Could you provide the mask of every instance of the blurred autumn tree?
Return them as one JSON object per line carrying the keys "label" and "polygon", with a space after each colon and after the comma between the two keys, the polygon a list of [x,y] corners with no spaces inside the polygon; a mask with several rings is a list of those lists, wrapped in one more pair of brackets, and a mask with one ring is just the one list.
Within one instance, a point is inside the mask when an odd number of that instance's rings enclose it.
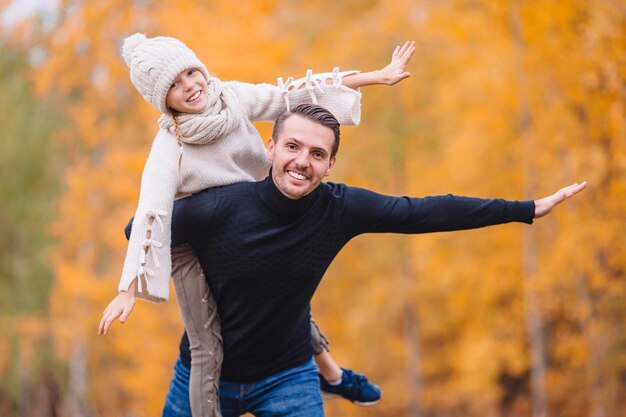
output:
{"label": "blurred autumn tree", "polygon": [[[123,37],[135,32],[178,37],[192,47],[214,73],[224,79],[273,82],[277,76],[301,76],[308,67],[324,72],[336,65],[367,70],[385,66],[394,45],[415,38],[419,47],[410,68],[413,77],[394,88],[374,87],[364,90],[362,126],[346,129],[333,179],[391,194],[425,195],[451,193],[491,197],[536,198],[574,181],[589,180],[589,190],[532,227],[509,225],[486,230],[415,237],[371,236],[358,238],[337,258],[313,303],[316,317],[333,342],[332,351],[341,364],[365,373],[385,389],[382,404],[365,410],[339,401],[328,403],[328,415],[431,416],[620,416],[626,401],[626,334],[620,330],[626,317],[624,231],[626,227],[626,93],[626,8],[619,1],[489,1],[351,0],[341,2],[289,0],[231,2],[110,0],[106,2],[61,1],[57,25],[30,46],[46,54],[42,65],[29,72],[39,101],[52,96],[68,123],[54,132],[54,146],[67,150],[62,191],[51,226],[39,214],[17,229],[28,231],[27,257],[39,256],[39,233],[52,228],[54,284],[49,295],[46,321],[21,316],[11,306],[2,325],[16,314],[24,329],[21,340],[33,340],[44,324],[54,339],[55,354],[65,366],[50,377],[61,390],[55,411],[60,415],[159,415],[182,329],[175,302],[158,305],[139,303],[127,324],[114,327],[106,339],[95,336],[100,313],[115,291],[126,243],[121,231],[136,207],[141,170],[156,130],[157,113],[133,89],[119,51]],[[40,307],[47,292],[45,274],[29,275],[18,284],[39,290],[32,304]],[[23,291],[3,278],[3,306],[19,305]],[[1,415],[24,415],[24,395]],[[28,349],[3,341],[0,348],[30,358]],[[44,201],[27,208],[49,214],[52,199],[48,193]],[[19,113],[8,98],[4,114]],[[0,411],[10,401],[0,397]],[[268,124],[259,126],[266,137]]]}
{"label": "blurred autumn tree", "polygon": [[16,45],[2,41],[0,48],[0,134],[3,149],[0,153],[0,213],[0,245],[3,249],[0,254],[0,371],[4,376],[0,382],[0,415],[29,415],[34,408],[30,406],[31,401],[42,403],[48,408],[56,389],[52,374],[54,370],[53,356],[45,342],[49,342],[49,334],[43,331],[49,290],[54,278],[47,255],[51,242],[47,227],[55,214],[55,200],[59,194],[59,174],[62,156],[52,142],[52,132],[60,126],[59,113],[48,98],[41,99],[34,97],[28,78],[30,67],[27,60],[28,54]]}

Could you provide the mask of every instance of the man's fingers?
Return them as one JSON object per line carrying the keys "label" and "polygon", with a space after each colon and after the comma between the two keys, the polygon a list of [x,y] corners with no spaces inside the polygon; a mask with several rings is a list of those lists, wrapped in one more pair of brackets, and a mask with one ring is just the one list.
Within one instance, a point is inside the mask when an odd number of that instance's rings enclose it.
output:
{"label": "man's fingers", "polygon": [[554,202],[552,206],[559,204],[585,189],[587,185],[586,181],[580,183],[575,183],[561,189],[555,193],[552,197]]}
{"label": "man's fingers", "polygon": [[585,189],[587,185],[586,181],[583,181],[583,182],[579,184],[579,183],[572,184],[571,186],[567,187],[567,191],[565,192],[569,195],[567,195],[568,198],[576,194]]}
{"label": "man's fingers", "polygon": [[559,202],[565,199],[567,199],[573,196],[586,188],[587,184],[585,180],[584,182],[580,183],[575,183],[566,187],[563,188],[556,193],[563,193],[563,198],[559,199]]}
{"label": "man's fingers", "polygon": [[535,201],[536,208],[535,213],[535,218],[543,217],[544,216],[551,212],[554,207],[583,190],[587,187],[587,182],[583,181],[582,183],[575,183],[562,188],[549,196]]}

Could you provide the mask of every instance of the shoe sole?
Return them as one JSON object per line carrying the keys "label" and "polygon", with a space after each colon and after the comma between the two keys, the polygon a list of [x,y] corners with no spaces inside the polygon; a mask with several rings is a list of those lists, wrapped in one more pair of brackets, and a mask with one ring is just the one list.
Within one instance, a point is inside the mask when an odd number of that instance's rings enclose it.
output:
{"label": "shoe sole", "polygon": [[351,402],[356,405],[367,407],[375,405],[379,403],[381,399],[375,401],[367,402],[355,401],[351,401],[342,396],[338,394],[334,394],[325,392],[322,392],[322,395],[323,399],[335,399],[337,398],[344,399]]}

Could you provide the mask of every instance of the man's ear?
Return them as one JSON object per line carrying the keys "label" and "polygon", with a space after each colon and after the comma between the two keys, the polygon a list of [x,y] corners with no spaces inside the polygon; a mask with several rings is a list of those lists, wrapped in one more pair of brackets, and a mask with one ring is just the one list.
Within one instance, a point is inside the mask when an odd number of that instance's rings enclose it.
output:
{"label": "man's ear", "polygon": [[270,137],[267,142],[267,158],[269,161],[273,161],[274,151],[274,143],[273,138]]}
{"label": "man's ear", "polygon": [[324,176],[329,176],[336,161],[336,156],[334,156],[330,159],[329,164],[329,166]]}

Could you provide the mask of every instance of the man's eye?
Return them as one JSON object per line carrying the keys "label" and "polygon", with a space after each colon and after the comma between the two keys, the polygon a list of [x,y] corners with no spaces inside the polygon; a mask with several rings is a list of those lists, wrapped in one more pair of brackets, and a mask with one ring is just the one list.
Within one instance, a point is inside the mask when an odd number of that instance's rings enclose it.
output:
{"label": "man's eye", "polygon": [[318,159],[322,159],[323,158],[323,154],[320,152],[315,152],[313,155],[314,157]]}
{"label": "man's eye", "polygon": [[287,147],[291,150],[295,150],[296,148],[297,147],[293,144],[288,144]]}

